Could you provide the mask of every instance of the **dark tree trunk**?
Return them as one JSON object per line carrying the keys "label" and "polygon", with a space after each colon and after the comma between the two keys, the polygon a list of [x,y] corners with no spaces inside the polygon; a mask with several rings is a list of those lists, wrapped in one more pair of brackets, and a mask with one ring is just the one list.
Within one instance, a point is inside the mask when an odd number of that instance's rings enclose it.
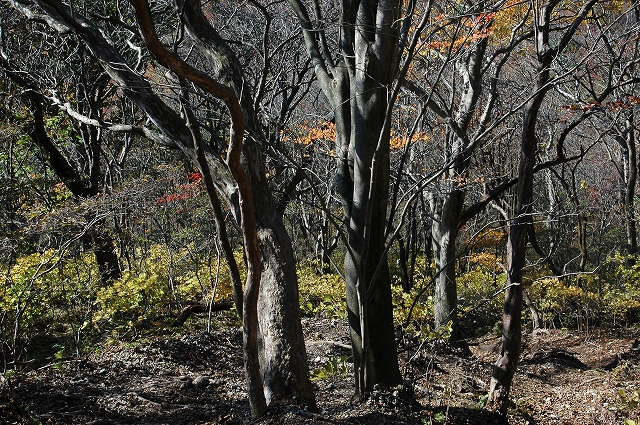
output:
{"label": "dark tree trunk", "polygon": [[568,44],[576,30],[597,0],[587,0],[561,38],[556,48],[552,49],[549,44],[551,16],[557,1],[549,1],[542,4],[536,12],[533,24],[536,28],[536,49],[538,56],[537,78],[533,94],[524,111],[521,140],[521,148],[518,173],[517,200],[516,214],[511,224],[507,245],[508,270],[503,317],[502,350],[500,356],[493,369],[487,408],[506,415],[509,405],[509,394],[520,355],[522,330],[522,311],[523,291],[522,282],[529,231],[528,227],[532,225],[532,209],[535,156],[537,147],[536,126],[541,105],[551,87],[549,83],[551,77],[550,70],[553,60]]}
{"label": "dark tree trunk", "polygon": [[398,364],[393,323],[393,308],[391,296],[391,283],[385,250],[389,180],[389,152],[390,130],[388,112],[392,84],[397,74],[397,68],[389,65],[398,63],[400,14],[398,1],[362,2],[342,2],[340,12],[340,54],[337,60],[333,60],[324,34],[316,30],[302,1],[290,0],[291,5],[299,20],[307,48],[315,69],[319,84],[334,110],[336,127],[336,150],[338,161],[335,180],[337,193],[342,203],[347,232],[347,253],[345,259],[346,296],[354,363],[356,395],[362,397],[371,391],[376,384],[388,387],[396,386],[402,382]]}
{"label": "dark tree trunk", "polygon": [[520,355],[522,326],[521,322],[523,294],[522,282],[529,227],[531,223],[531,214],[533,194],[533,172],[537,142],[535,131],[539,110],[547,90],[545,86],[549,78],[548,62],[544,62],[538,70],[539,74],[536,89],[536,93],[525,109],[522,130],[520,160],[518,173],[517,202],[516,214],[510,226],[507,248],[508,274],[503,316],[502,352],[493,370],[490,392],[487,407],[491,410],[496,410],[503,414],[507,413],[509,402],[509,395],[513,379]]}
{"label": "dark tree trunk", "polygon": [[96,260],[98,266],[102,284],[103,286],[107,286],[114,281],[120,279],[122,275],[118,257],[114,241],[110,234],[103,231],[93,230],[91,233],[92,247]]}

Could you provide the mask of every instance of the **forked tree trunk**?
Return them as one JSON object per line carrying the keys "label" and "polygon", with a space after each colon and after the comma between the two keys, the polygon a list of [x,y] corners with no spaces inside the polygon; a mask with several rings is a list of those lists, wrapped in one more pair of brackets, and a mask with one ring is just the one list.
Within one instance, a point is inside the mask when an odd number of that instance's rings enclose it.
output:
{"label": "forked tree trunk", "polygon": [[387,114],[392,84],[397,74],[397,67],[399,50],[400,4],[397,0],[374,2],[342,2],[340,10],[340,53],[335,61],[328,52],[325,34],[314,26],[303,2],[299,0],[288,0],[300,22],[307,49],[314,65],[319,84],[334,110],[336,126],[336,152],[338,159],[335,181],[338,195],[342,203],[347,232],[347,251],[345,262],[347,312],[353,351],[356,395],[363,398],[377,384],[388,388],[402,383],[398,364],[393,321],[393,308],[391,296],[391,282],[385,253],[389,180],[389,149],[390,133]]}
{"label": "forked tree trunk", "polygon": [[[258,341],[258,313],[257,308],[262,267],[257,233],[255,211],[252,194],[251,181],[240,162],[244,136],[244,119],[242,109],[233,88],[224,85],[192,67],[162,45],[157,36],[147,0],[130,0],[135,10],[137,23],[145,43],[153,55],[162,63],[180,76],[196,84],[215,97],[223,101],[229,112],[231,121],[228,152],[226,161],[238,188],[238,199],[240,211],[240,224],[247,262],[247,273],[243,301],[243,354],[248,387],[249,402],[252,416],[258,418],[266,414],[267,407],[260,368]],[[202,148],[195,119],[189,107],[186,111],[196,149]],[[207,164],[201,164],[208,177],[211,178],[211,171]]]}

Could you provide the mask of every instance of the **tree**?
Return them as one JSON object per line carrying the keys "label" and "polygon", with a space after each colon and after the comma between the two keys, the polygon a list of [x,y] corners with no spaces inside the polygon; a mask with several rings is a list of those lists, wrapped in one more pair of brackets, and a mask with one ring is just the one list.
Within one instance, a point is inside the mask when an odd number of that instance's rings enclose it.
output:
{"label": "tree", "polygon": [[[246,126],[251,136],[243,146],[243,163],[250,177],[256,212],[256,217],[263,269],[260,287],[259,316],[262,341],[261,365],[267,402],[297,399],[311,406],[315,404],[307,374],[308,370],[300,320],[295,264],[289,239],[268,186],[262,156],[258,144],[250,139],[260,138],[260,128],[252,107],[249,87],[243,85],[242,72],[236,57],[204,17],[198,2],[187,1],[181,9],[178,21],[184,23],[192,43],[201,49],[205,63],[211,64],[211,77],[241,94],[240,101]],[[71,37],[84,44],[110,77],[112,82],[144,113],[160,132],[145,127],[142,132],[160,145],[180,149],[195,164],[204,164],[197,159],[199,146],[191,133],[198,130],[196,126],[189,127],[176,109],[180,110],[180,100],[165,103],[149,82],[133,69],[113,43],[108,42],[103,33],[109,29],[115,33],[124,31],[130,40],[132,28],[119,19],[98,24],[84,16],[82,12],[89,5],[68,5],[55,1],[11,2],[11,5],[30,18],[44,22],[63,37]],[[212,140],[202,148],[205,161],[216,189],[231,206],[233,211],[238,211],[238,190],[229,170],[216,151]],[[116,16],[124,18],[128,13],[110,4],[111,10],[99,16]]]}
{"label": "tree", "polygon": [[567,46],[581,24],[587,17],[597,0],[586,0],[572,18],[568,27],[561,33],[555,46],[551,45],[551,35],[555,28],[552,19],[554,9],[560,4],[559,0],[551,0],[539,5],[533,3],[534,17],[533,24],[535,35],[535,51],[537,56],[536,79],[530,98],[523,112],[520,160],[518,172],[517,199],[517,208],[510,228],[507,246],[508,263],[507,284],[503,316],[502,351],[493,371],[487,408],[506,414],[509,403],[509,393],[520,353],[521,337],[521,313],[523,297],[523,271],[525,267],[525,256],[528,239],[528,230],[532,221],[533,179],[538,142],[536,127],[541,106],[547,94],[552,87],[552,64]]}
{"label": "tree", "polygon": [[[298,0],[289,0],[290,4],[299,22],[318,82],[333,111],[336,131],[337,170],[335,177],[336,190],[343,207],[343,219],[347,229],[345,267],[347,310],[353,352],[356,394],[361,397],[370,392],[374,386],[392,387],[401,384],[402,380],[398,365],[392,314],[391,283],[387,261],[387,214],[389,187],[389,157],[391,133],[391,114],[399,87],[397,83],[400,70],[402,32],[408,30],[415,4],[411,2],[406,16],[402,14],[403,1],[362,2],[342,0],[337,14],[331,13],[333,5],[325,5],[317,1],[311,2],[315,15],[312,19],[304,3]],[[327,35],[322,6],[327,6],[325,13],[337,22],[337,44],[334,51]],[[427,3],[425,15],[429,13],[431,4]]]}
{"label": "tree", "polygon": [[[23,72],[14,65],[13,60],[18,56],[23,56],[19,60],[29,61],[29,55],[16,55],[15,51],[24,50],[24,40],[13,37],[7,37],[7,29],[3,24],[2,33],[2,56],[0,64],[9,79],[23,89],[22,96],[33,117],[33,122],[25,131],[41,149],[47,153],[47,160],[52,170],[77,199],[95,197],[107,189],[106,175],[113,169],[121,166],[126,157],[128,145],[122,144],[117,155],[118,161],[109,163],[102,152],[108,141],[104,132],[79,120],[73,120],[69,123],[61,122],[51,135],[47,128],[48,115],[47,104],[53,102],[46,98],[40,86],[30,74],[45,74],[45,78],[58,81],[60,77],[54,70],[34,67],[30,72]],[[71,112],[88,119],[101,120],[109,106],[106,74],[79,55],[73,65],[77,67],[72,76],[75,92],[62,94],[73,99],[80,110]],[[82,240],[85,244],[92,247],[99,269],[103,285],[107,285],[122,276],[113,236],[101,228],[104,224],[104,220],[99,220],[94,228],[88,230]],[[60,101],[58,92],[66,87],[61,84],[50,97],[63,108],[69,108],[69,103]],[[28,30],[28,23],[25,28],[13,28],[23,34]],[[66,143],[72,148],[61,148]]]}

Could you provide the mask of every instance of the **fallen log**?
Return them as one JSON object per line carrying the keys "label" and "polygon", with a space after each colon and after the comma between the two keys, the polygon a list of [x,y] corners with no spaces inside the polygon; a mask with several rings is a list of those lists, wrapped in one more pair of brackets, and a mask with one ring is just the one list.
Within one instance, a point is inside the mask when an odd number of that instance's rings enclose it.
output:
{"label": "fallen log", "polygon": [[[173,323],[173,326],[183,326],[186,321],[194,314],[205,313],[209,311],[209,306],[202,304],[193,304],[185,307],[175,320]],[[233,302],[229,301],[212,304],[210,308],[211,312],[216,312],[220,311],[229,310],[233,307]]]}

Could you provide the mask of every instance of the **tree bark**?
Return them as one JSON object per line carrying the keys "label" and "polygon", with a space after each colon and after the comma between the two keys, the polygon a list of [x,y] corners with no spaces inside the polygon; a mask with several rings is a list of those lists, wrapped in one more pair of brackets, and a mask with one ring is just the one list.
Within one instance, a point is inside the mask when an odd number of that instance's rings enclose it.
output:
{"label": "tree bark", "polygon": [[251,88],[246,85],[240,64],[234,53],[205,18],[198,0],[185,0],[181,4],[182,19],[188,32],[198,43],[199,48],[213,66],[213,76],[234,90],[239,99],[249,135],[243,146],[243,164],[250,178],[255,205],[259,206],[255,211],[263,268],[259,294],[258,311],[260,327],[259,336],[261,346],[261,365],[266,399],[268,404],[278,401],[297,400],[315,409],[315,399],[308,375],[308,368],[301,322],[296,264],[289,236],[284,226],[282,214],[278,210],[267,182],[263,156],[255,141],[264,139],[252,102]]}
{"label": "tree bark", "polygon": [[[457,300],[456,271],[457,259],[456,244],[461,216],[463,211],[466,192],[465,187],[470,159],[470,139],[468,133],[471,119],[477,108],[482,90],[483,65],[488,41],[488,37],[483,37],[474,43],[455,65],[455,69],[463,81],[459,104],[455,106],[439,108],[433,102],[427,105],[441,112],[443,110],[454,110],[455,115],[448,119],[449,125],[446,136],[449,151],[445,153],[446,162],[453,161],[448,167],[447,172],[448,181],[441,184],[442,194],[433,196],[431,208],[435,219],[432,225],[432,243],[436,268],[440,272],[436,279],[434,303],[435,328],[444,326],[451,322],[450,342],[459,340],[459,321],[457,315]],[[489,115],[493,102],[489,102],[485,115]],[[477,13],[482,12],[483,3],[479,1]]]}
{"label": "tree bark", "polygon": [[[250,179],[240,163],[244,134],[244,121],[242,109],[233,89],[222,84],[188,65],[175,54],[164,47],[158,39],[147,0],[129,0],[135,10],[137,22],[146,45],[159,62],[168,67],[182,77],[188,79],[224,102],[230,112],[231,122],[227,163],[239,189],[240,222],[247,261],[247,272],[243,303],[243,351],[251,413],[254,418],[260,418],[266,414],[267,407],[260,368],[258,341],[258,300],[262,267],[258,242],[256,220]],[[191,131],[198,131],[195,127]]]}
{"label": "tree bark", "polygon": [[289,0],[299,20],[308,52],[314,66],[319,83],[335,112],[337,168],[335,179],[337,193],[342,203],[345,222],[347,226],[347,251],[345,262],[347,312],[354,360],[356,395],[363,398],[377,384],[388,388],[402,383],[396,351],[391,293],[391,282],[385,253],[389,180],[389,152],[390,130],[387,113],[393,99],[389,98],[393,81],[397,74],[397,67],[389,64],[398,64],[400,15],[398,1],[381,1],[376,3],[343,1],[341,5],[339,55],[337,60],[333,60],[323,31],[315,29],[302,0]]}
{"label": "tree bark", "polygon": [[432,225],[432,244],[436,268],[439,272],[435,284],[434,311],[435,327],[439,328],[445,326],[451,321],[451,330],[450,341],[456,341],[459,337],[459,330],[457,314],[456,257],[456,243],[458,232],[458,223],[464,202],[464,191],[454,189],[444,195],[445,199],[441,202],[441,209],[436,219]]}
{"label": "tree bark", "polygon": [[536,50],[538,54],[537,77],[532,96],[524,109],[518,177],[516,214],[511,224],[507,245],[508,270],[507,275],[507,287],[503,312],[502,351],[493,369],[487,408],[506,415],[509,404],[509,394],[520,355],[522,330],[523,272],[529,232],[528,227],[532,225],[532,210],[535,157],[537,147],[536,126],[541,105],[550,89],[551,65],[556,56],[566,47],[580,24],[597,0],[587,0],[576,15],[572,23],[562,35],[556,48],[551,48],[549,44],[552,11],[559,1],[550,0],[542,4],[540,10],[536,10],[534,22],[536,33]]}

